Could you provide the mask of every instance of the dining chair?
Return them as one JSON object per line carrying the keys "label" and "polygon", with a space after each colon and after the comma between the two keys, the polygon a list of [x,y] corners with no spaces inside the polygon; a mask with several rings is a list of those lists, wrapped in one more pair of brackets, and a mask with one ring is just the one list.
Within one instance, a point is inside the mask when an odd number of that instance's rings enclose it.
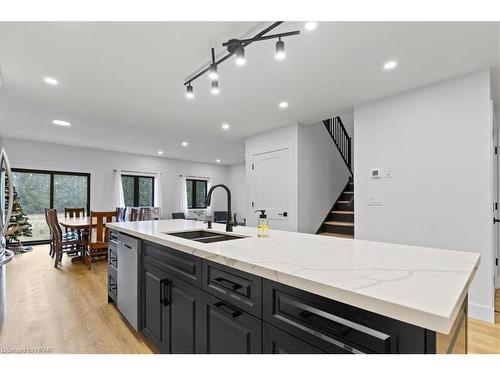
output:
{"label": "dining chair", "polygon": [[185,219],[186,217],[185,218],[185,213],[183,212],[176,212],[172,213],[172,219]]}
{"label": "dining chair", "polygon": [[130,221],[139,221],[141,218],[141,210],[142,209],[133,207],[133,208],[130,209]]}
{"label": "dining chair", "polygon": [[85,216],[85,210],[83,207],[79,208],[65,207],[64,210],[64,217],[67,218],[79,218]]}
{"label": "dining chair", "polygon": [[64,253],[69,254],[75,254],[79,253],[82,249],[82,241],[76,236],[71,237],[63,233],[58,221],[57,212],[55,209],[47,209],[46,213],[47,221],[49,225],[51,236],[52,241],[53,249],[51,256],[54,257],[54,266],[56,269],[61,261],[62,263],[62,256]]}
{"label": "dining chair", "polygon": [[[118,214],[117,210],[113,211],[90,211],[88,233],[85,250],[85,259],[88,263],[89,271],[92,267],[93,258],[99,257],[103,257],[107,258],[108,252],[109,232],[109,228],[106,227],[106,223],[113,222],[113,218],[116,221]],[[95,227],[93,224],[95,220]]]}
{"label": "dining chair", "polygon": [[147,221],[152,220],[152,216],[153,208],[151,207],[143,207],[141,208],[140,209],[139,220],[142,221]]}
{"label": "dining chair", "polygon": [[124,208],[117,207],[116,209],[117,211],[117,221],[120,222],[125,222],[126,220],[126,215],[127,209],[126,207]]}

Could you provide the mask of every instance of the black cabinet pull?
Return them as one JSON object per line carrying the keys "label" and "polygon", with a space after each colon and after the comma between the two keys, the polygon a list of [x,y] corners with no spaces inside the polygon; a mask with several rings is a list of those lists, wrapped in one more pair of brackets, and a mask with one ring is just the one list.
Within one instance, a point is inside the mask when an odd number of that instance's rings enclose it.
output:
{"label": "black cabinet pull", "polygon": [[171,283],[169,280],[165,279],[160,281],[161,287],[161,291],[160,289],[161,294],[160,299],[160,303],[164,306],[168,306],[171,302],[171,290],[170,285],[171,287]]}
{"label": "black cabinet pull", "polygon": [[343,325],[326,318],[320,316],[308,311],[303,311],[299,313],[299,317],[305,319],[312,325],[325,331],[341,336],[345,335],[349,331],[349,327]]}
{"label": "black cabinet pull", "polygon": [[241,312],[235,309],[234,309],[227,305],[222,302],[218,302],[213,305],[216,307],[226,314],[232,317],[233,318],[235,318],[242,314],[241,313]]}
{"label": "black cabinet pull", "polygon": [[242,288],[242,285],[239,284],[226,279],[222,277],[217,277],[219,278],[215,278],[214,281],[234,291],[238,290],[238,289]]}

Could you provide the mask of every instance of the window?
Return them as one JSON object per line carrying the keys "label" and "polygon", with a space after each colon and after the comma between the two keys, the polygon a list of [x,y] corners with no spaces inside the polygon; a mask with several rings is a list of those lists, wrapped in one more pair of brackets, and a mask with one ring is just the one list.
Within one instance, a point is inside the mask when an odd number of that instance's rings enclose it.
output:
{"label": "window", "polygon": [[207,180],[201,180],[187,179],[186,182],[187,193],[188,209],[202,209],[207,208],[205,201],[207,194]]}
{"label": "window", "polygon": [[87,214],[90,209],[90,174],[82,173],[50,171],[41,170],[19,169],[13,168],[13,184],[18,194],[21,206],[33,228],[32,233],[32,237],[20,238],[23,243],[41,243],[49,241],[49,230],[46,224],[44,210],[46,208],[53,208],[57,209],[59,215],[64,215],[64,207],[85,207]]}
{"label": "window", "polygon": [[154,177],[144,176],[122,175],[122,181],[124,196],[125,206],[130,207],[150,207],[154,206]]}

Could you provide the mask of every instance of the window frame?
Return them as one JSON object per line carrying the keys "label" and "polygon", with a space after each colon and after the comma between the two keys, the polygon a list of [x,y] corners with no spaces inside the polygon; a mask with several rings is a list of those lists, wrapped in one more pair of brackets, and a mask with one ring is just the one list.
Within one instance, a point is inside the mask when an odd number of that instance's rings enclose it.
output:
{"label": "window frame", "polygon": [[[191,201],[194,205],[195,206],[190,207],[189,204],[189,200],[188,198],[187,205],[188,209],[207,209],[207,205],[204,203],[204,205],[202,206],[197,206],[196,203],[197,194],[196,193],[196,185],[199,183],[203,183],[205,186],[205,194],[204,201],[205,201],[206,197],[208,193],[208,181],[203,179],[199,179],[189,178],[187,179],[186,180],[186,184],[190,181],[192,182]],[[187,184],[186,186],[186,193],[187,191]]]}
{"label": "window frame", "polygon": [[[131,174],[121,174],[121,178],[125,177],[129,177],[133,178],[133,188],[134,196],[133,201],[134,199],[133,205],[129,207],[141,207],[139,204],[139,180],[140,178],[144,178],[151,179],[152,183],[152,190],[151,199],[152,205],[150,206],[154,207],[155,195],[155,180],[154,176],[139,175]],[[124,206],[128,207],[127,205]],[[123,185],[123,180],[122,183]],[[146,206],[141,206],[144,207]]]}
{"label": "window frame", "polygon": [[[54,170],[35,169],[29,168],[12,168],[12,173],[21,173],[44,174],[50,176],[49,197],[49,208],[54,209],[55,182],[55,175],[65,175],[85,177],[87,178],[87,197],[86,214],[89,215],[90,213],[91,186],[91,173],[81,172],[60,171]],[[24,244],[30,245],[47,244],[52,240],[48,239],[44,240],[23,241]]]}

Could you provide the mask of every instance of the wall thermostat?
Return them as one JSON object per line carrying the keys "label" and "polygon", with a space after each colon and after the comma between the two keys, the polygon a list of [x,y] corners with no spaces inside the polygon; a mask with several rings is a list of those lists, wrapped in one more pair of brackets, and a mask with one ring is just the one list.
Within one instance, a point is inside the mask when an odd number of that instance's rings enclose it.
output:
{"label": "wall thermostat", "polygon": [[381,170],[377,168],[378,169],[371,169],[370,174],[371,178],[380,178],[381,176]]}

